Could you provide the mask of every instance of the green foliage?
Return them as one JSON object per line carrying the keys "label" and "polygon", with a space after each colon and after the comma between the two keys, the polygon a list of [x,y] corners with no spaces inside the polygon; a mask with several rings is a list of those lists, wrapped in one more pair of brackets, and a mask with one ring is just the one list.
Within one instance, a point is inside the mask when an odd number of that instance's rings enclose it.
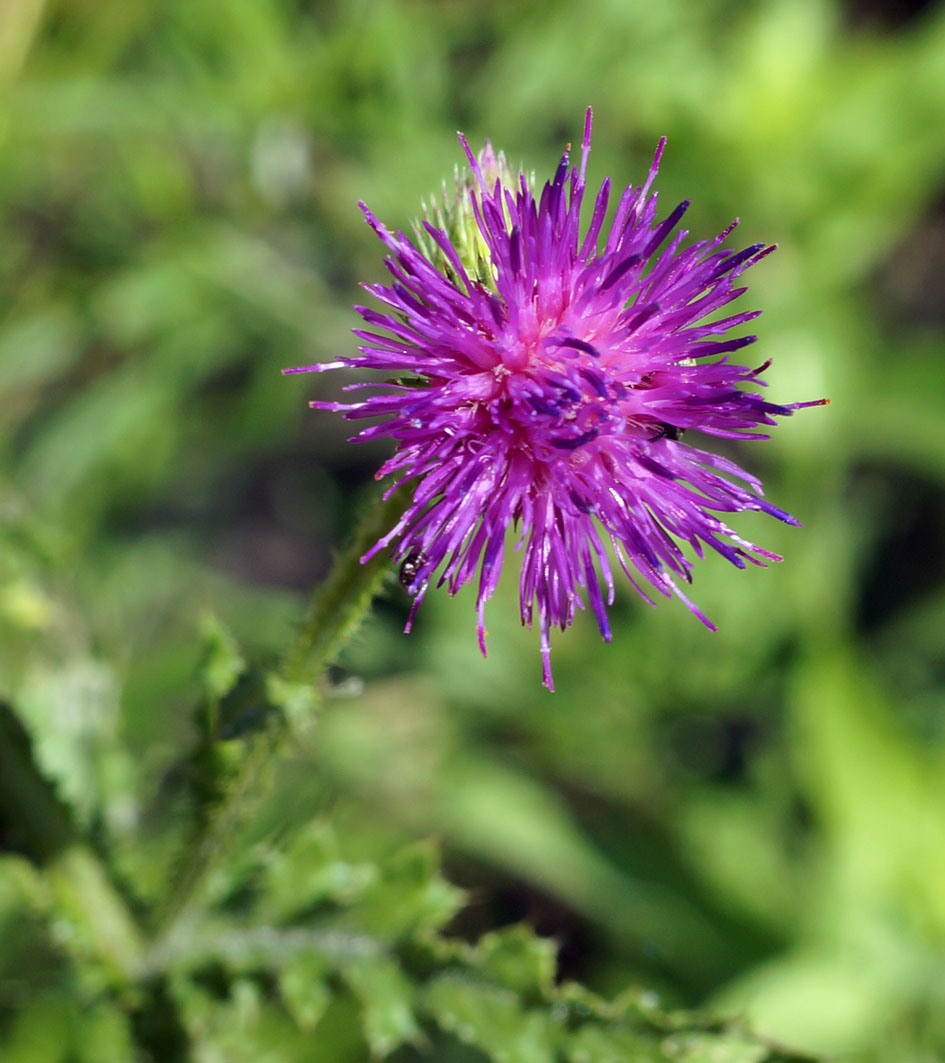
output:
{"label": "green foliage", "polygon": [[[489,933],[474,948],[439,933],[463,902],[462,894],[441,878],[432,847],[413,845],[390,854],[382,863],[353,865],[328,821],[303,825],[287,845],[259,851],[239,878],[238,895],[226,896],[195,920],[192,910],[176,911],[146,946],[140,946],[133,919],[94,854],[77,841],[42,874],[24,860],[10,856],[0,863],[0,924],[29,928],[3,936],[9,960],[46,938],[58,980],[74,988],[32,996],[7,1017],[4,1058],[27,1061],[134,1060],[139,1048],[155,1053],[154,1033],[136,1046],[133,1016],[168,1003],[199,1058],[302,1060],[324,1037],[334,1058],[387,1058],[405,1046],[425,1055],[439,1036],[450,1034],[495,1060],[595,1060],[633,1044],[638,1059],[704,1058],[675,1047],[692,1036],[733,1060],[777,1061],[788,1057],[732,1028],[701,1029],[701,1020],[647,1013],[629,999],[612,1006],[572,985],[555,986],[555,948],[522,926]],[[44,786],[24,747],[16,762],[40,790]],[[288,904],[286,883],[296,886]]]}
{"label": "green foliage", "polygon": [[[11,0],[0,7],[0,1052],[3,1063],[438,1060],[775,1062],[802,1058],[747,1030],[857,1063],[945,1059],[945,686],[940,659],[945,613],[945,401],[940,278],[945,174],[945,6],[888,4],[879,0],[435,3],[431,0],[163,0]],[[591,103],[597,117],[590,180],[639,181],[661,133],[670,137],[659,182],[664,207],[691,195],[694,234],[706,235],[740,214],[744,243],[776,239],[781,249],[749,278],[774,399],[833,398],[831,409],[797,414],[770,443],[738,455],[805,529],[771,527],[747,514],[738,529],[788,558],[783,566],[740,574],[710,560],[698,568],[693,595],[721,629],[711,637],[680,610],[618,599],[611,647],[586,623],[554,640],[556,696],[541,691],[535,636],[520,629],[511,572],[488,610],[490,659],[478,658],[471,595],[429,594],[409,639],[401,635],[407,605],[383,567],[353,561],[397,510],[396,497],[328,580],[331,556],[365,508],[381,449],[349,447],[347,426],[304,408],[336,385],[278,371],[352,351],[358,283],[383,277],[379,250],[354,205],[363,198],[390,227],[405,228],[460,158],[455,128],[545,175]]]}

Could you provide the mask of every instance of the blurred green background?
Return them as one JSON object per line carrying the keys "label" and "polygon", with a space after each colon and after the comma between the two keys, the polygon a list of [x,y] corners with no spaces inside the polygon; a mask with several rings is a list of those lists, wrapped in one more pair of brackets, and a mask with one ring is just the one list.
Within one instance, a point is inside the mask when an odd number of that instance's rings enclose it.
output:
{"label": "blurred green background", "polygon": [[[542,690],[536,634],[520,630],[513,577],[488,609],[490,658],[478,657],[472,596],[429,595],[411,637],[400,634],[408,603],[394,583],[341,662],[318,734],[280,772],[276,794],[246,832],[245,849],[330,815],[343,842],[374,856],[435,836],[448,880],[470,892],[447,929],[467,939],[518,920],[559,941],[559,971],[607,994],[642,984],[669,1006],[709,1006],[805,1049],[871,1062],[945,1060],[945,300],[945,4],[880,0],[584,0],[485,0],[4,0],[0,21],[0,689],[26,726],[44,770],[131,894],[154,900],[176,835],[172,768],[190,748],[209,629],[220,623],[254,657],[278,652],[351,527],[385,449],[347,445],[350,425],[305,406],[339,382],[278,371],[352,352],[358,282],[382,279],[381,252],[355,205],[362,198],[392,227],[405,227],[460,158],[457,127],[545,177],[595,107],[590,180],[641,181],[659,135],[670,138],[658,185],[665,210],[691,196],[690,229],[704,238],[740,215],[739,242],[776,241],[781,250],[751,272],[745,307],[764,307],[757,358],[771,357],[770,398],[783,402],[831,396],[832,407],[800,412],[764,443],[735,451],[802,530],[749,514],[736,521],[741,534],[787,557],[781,566],[739,573],[714,557],[698,567],[693,597],[721,629],[712,636],[677,604],[653,610],[623,589],[609,647],[586,616],[553,643],[557,694]],[[137,1060],[119,1013],[87,1007],[89,987],[67,972],[56,930],[37,925],[15,836],[0,824],[0,1060]],[[337,1058],[291,1054],[281,1033],[264,1055],[245,1032],[248,1005],[236,994],[223,1018],[205,1020],[200,1060]],[[97,1030],[67,1044],[80,1016]],[[237,1011],[244,1033],[227,1041]]]}

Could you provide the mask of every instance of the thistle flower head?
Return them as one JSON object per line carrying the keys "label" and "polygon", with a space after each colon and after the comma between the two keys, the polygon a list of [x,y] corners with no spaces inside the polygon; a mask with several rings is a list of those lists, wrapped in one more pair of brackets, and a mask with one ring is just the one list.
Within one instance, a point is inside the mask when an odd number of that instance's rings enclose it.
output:
{"label": "thistle flower head", "polygon": [[456,179],[456,196],[427,211],[414,240],[390,231],[362,204],[366,219],[387,249],[392,284],[365,286],[382,308],[357,307],[368,327],[356,330],[361,354],[293,371],[346,367],[384,369],[394,380],[351,386],[373,391],[351,402],[319,401],[311,404],[355,419],[379,417],[354,439],[391,438],[395,449],[376,476],[393,478],[389,492],[411,482],[412,499],[401,518],[366,556],[390,548],[414,605],[407,628],[430,585],[446,585],[450,593],[476,581],[479,645],[485,654],[485,607],[499,581],[510,527],[518,534],[521,621],[530,627],[537,614],[545,685],[551,690],[550,629],[570,626],[578,609],[590,606],[605,640],[612,638],[606,609],[615,596],[612,559],[645,600],[676,595],[709,628],[713,625],[681,591],[677,581],[691,582],[692,563],[682,545],[700,558],[708,546],[739,568],[780,558],[739,537],[722,517],[740,510],[760,510],[793,525],[796,520],[764,499],[759,481],[730,460],[683,441],[686,430],[731,439],[763,439],[776,418],[813,403],[773,404],[758,393],[768,362],[753,369],[732,358],[757,337],[731,334],[756,317],[759,311],[718,314],[742,293],[741,274],[775,248],[760,244],[736,251],[723,246],[735,223],[713,239],[689,242],[680,225],[688,200],[659,219],[654,182],[665,141],[661,139],[645,182],[620,193],[607,231],[610,179],[597,190],[586,229],[580,222],[592,128],[588,109],[579,165],[565,152],[554,176],[536,195],[533,179],[512,172],[488,144],[478,158],[460,135],[470,171]]}
{"label": "thistle flower head", "polygon": [[[473,206],[477,177],[488,187],[494,189],[497,182],[502,191],[514,193],[518,183],[518,177],[512,171],[503,152],[495,152],[488,139],[477,157],[479,175],[467,166],[455,166],[452,192],[444,179],[441,202],[421,203],[423,220],[413,225],[417,248],[456,285],[460,280],[449,256],[427,230],[430,225],[444,233],[450,246],[470,277],[483,286],[494,289],[495,280],[490,261],[489,247],[479,227]],[[529,189],[533,192],[535,176],[533,171],[527,178]]]}

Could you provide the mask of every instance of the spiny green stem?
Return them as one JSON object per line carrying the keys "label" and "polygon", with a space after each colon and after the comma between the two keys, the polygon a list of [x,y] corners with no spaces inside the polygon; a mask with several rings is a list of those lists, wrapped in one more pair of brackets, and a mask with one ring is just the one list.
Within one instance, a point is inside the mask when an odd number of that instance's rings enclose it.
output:
{"label": "spiny green stem", "polygon": [[344,644],[362,622],[388,568],[387,553],[382,550],[364,565],[359,559],[399,520],[406,506],[405,495],[402,489],[385,501],[381,501],[367,513],[351,545],[337,560],[329,577],[316,591],[307,619],[300,630],[296,643],[284,659],[280,671],[287,681],[315,681],[335,658]]}
{"label": "spiny green stem", "polygon": [[[363,620],[389,568],[384,550],[364,565],[360,559],[399,518],[405,505],[402,491],[378,503],[367,511],[352,543],[336,560],[331,573],[315,593],[307,618],[300,629],[295,643],[277,669],[277,676],[289,684],[312,684],[318,699],[317,685],[323,673]],[[206,815],[197,837],[191,839],[190,848],[171,893],[160,912],[154,949],[162,950],[180,934],[187,933],[193,918],[199,913],[209,875],[222,864],[247,815],[265,793],[267,770],[284,750],[290,732],[289,721],[283,713],[270,716],[266,727],[249,739],[250,745],[215,805]]]}
{"label": "spiny green stem", "polygon": [[283,746],[287,730],[283,721],[271,722],[266,733],[253,735],[235,776],[230,782],[216,807],[206,813],[197,836],[190,839],[188,850],[179,868],[170,893],[158,912],[158,930],[152,950],[166,948],[169,941],[189,932],[193,920],[199,913],[209,877],[221,865],[248,813],[265,788],[261,784],[265,770]]}

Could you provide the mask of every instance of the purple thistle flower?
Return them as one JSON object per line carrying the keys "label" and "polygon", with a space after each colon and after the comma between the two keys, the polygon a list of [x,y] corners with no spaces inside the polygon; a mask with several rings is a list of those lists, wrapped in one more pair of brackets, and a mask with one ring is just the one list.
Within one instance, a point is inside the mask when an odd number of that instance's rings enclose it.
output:
{"label": "purple thistle flower", "polygon": [[792,525],[799,522],[763,498],[760,481],[728,459],[682,442],[687,429],[726,438],[767,439],[759,428],[812,403],[773,404],[757,394],[767,362],[754,370],[730,359],[756,336],[724,337],[761,313],[751,310],[704,322],[747,290],[736,286],[743,271],[775,249],[760,243],[736,252],[722,247],[735,222],[716,238],[683,246],[687,231],[676,231],[688,200],[657,222],[657,195],[651,191],[665,142],[661,140],[644,185],[622,192],[608,234],[602,235],[610,194],[609,178],[600,186],[586,232],[580,220],[591,131],[591,110],[587,110],[580,166],[571,168],[568,150],[538,199],[524,173],[513,181],[488,144],[477,159],[460,134],[473,176],[456,206],[466,224],[425,221],[416,241],[386,229],[362,203],[364,215],[387,249],[393,284],[365,286],[387,309],[357,308],[367,324],[358,355],[289,372],[351,367],[385,370],[399,379],[350,387],[381,389],[359,401],[310,403],[353,419],[381,417],[354,440],[391,437],[397,446],[376,477],[395,477],[387,495],[412,480],[413,497],[402,517],[362,560],[387,547],[401,564],[401,582],[415,598],[406,630],[432,581],[453,593],[477,578],[478,638],[485,655],[484,609],[499,581],[509,526],[519,531],[521,618],[530,628],[537,609],[545,687],[551,689],[550,628],[569,626],[587,598],[605,640],[612,638],[606,610],[615,595],[609,550],[641,597],[677,595],[708,628],[715,627],[679,589],[677,579],[691,582],[691,564],[680,543],[688,543],[699,558],[708,546],[739,568],[781,558],[739,537],[718,515],[758,509]]}

